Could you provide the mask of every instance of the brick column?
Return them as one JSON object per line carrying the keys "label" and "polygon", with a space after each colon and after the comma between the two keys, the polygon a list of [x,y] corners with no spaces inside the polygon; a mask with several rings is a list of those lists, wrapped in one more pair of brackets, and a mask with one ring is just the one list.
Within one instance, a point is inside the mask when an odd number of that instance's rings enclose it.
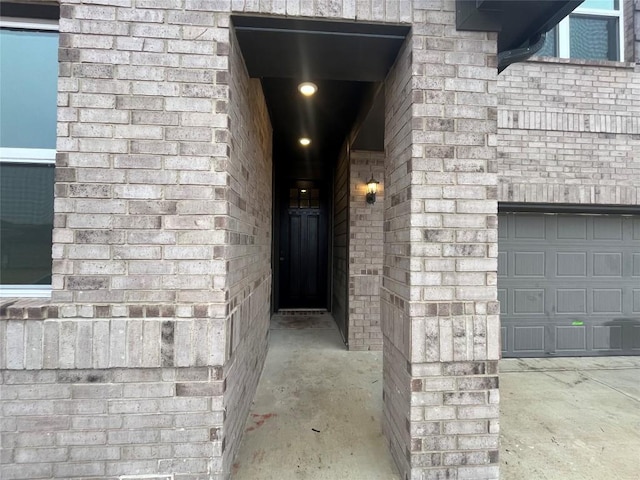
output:
{"label": "brick column", "polygon": [[499,323],[496,284],[497,253],[495,35],[455,31],[454,1],[414,6],[414,28],[387,82],[385,235],[382,310],[385,362],[385,430],[403,478],[498,478],[498,393]]}

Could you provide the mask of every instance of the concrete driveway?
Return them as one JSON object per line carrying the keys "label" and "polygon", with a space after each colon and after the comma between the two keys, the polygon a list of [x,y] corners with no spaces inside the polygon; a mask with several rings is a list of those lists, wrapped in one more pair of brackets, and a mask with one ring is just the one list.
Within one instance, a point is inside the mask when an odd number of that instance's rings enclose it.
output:
{"label": "concrete driveway", "polygon": [[509,480],[640,480],[640,357],[597,357],[592,358],[524,359],[503,359],[500,364],[501,418],[501,479]]}

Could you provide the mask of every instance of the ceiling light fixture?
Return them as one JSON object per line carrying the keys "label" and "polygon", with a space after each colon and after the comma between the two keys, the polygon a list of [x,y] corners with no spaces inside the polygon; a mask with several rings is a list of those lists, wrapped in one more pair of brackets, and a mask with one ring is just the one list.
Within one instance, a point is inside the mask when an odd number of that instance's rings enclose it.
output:
{"label": "ceiling light fixture", "polygon": [[311,139],[306,137],[302,137],[299,139],[299,143],[303,146],[305,147],[310,145],[311,141]]}
{"label": "ceiling light fixture", "polygon": [[300,84],[299,83],[298,88],[299,92],[303,95],[307,97],[314,95],[317,91],[318,89],[317,85],[311,82],[304,82]]}

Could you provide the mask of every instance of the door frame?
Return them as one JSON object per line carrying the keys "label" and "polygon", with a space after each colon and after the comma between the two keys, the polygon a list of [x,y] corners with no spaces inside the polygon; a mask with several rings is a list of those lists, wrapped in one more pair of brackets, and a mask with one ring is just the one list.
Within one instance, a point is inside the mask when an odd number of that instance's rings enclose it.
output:
{"label": "door frame", "polygon": [[332,280],[333,264],[332,260],[333,250],[333,193],[332,182],[325,178],[311,179],[302,178],[296,179],[288,178],[274,168],[273,181],[273,193],[272,246],[272,270],[273,274],[272,297],[272,313],[276,313],[281,309],[280,298],[281,292],[280,277],[280,248],[281,240],[280,236],[284,218],[288,214],[285,202],[286,193],[292,184],[296,182],[312,182],[318,184],[324,192],[324,205],[326,220],[326,272],[326,284],[323,307],[308,307],[313,310],[324,309],[331,313],[331,303],[333,284]]}

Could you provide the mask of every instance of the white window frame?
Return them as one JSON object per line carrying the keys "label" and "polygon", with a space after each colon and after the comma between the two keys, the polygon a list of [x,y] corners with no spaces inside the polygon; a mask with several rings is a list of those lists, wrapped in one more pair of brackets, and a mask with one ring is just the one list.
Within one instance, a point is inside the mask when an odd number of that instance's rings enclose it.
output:
{"label": "white window frame", "polygon": [[[56,149],[26,148],[0,148],[0,163],[5,164],[32,164],[55,165]],[[7,28],[27,30],[54,31],[59,31],[58,21],[54,20],[5,17],[0,17],[0,28]],[[14,297],[31,298],[50,298],[52,289],[51,285],[0,285],[0,298]]]}
{"label": "white window frame", "polygon": [[618,10],[611,10],[588,8],[580,6],[576,8],[573,12],[559,22],[557,29],[557,36],[556,40],[557,50],[557,57],[570,59],[570,19],[571,15],[589,17],[606,17],[618,19],[618,58],[610,61],[614,61],[623,62],[625,57],[624,46],[625,33],[624,28],[624,9],[623,0],[618,0]]}

